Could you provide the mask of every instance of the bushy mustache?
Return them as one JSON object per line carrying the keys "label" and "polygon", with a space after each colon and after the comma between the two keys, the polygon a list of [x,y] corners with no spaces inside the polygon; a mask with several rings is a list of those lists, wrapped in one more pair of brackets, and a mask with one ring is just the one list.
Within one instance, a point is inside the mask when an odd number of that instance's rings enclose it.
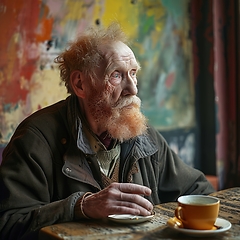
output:
{"label": "bushy mustache", "polygon": [[132,105],[137,105],[139,107],[141,106],[141,102],[140,98],[139,98],[136,96],[133,96],[129,97],[124,97],[118,100],[112,107],[112,108],[116,109],[120,109],[127,106]]}

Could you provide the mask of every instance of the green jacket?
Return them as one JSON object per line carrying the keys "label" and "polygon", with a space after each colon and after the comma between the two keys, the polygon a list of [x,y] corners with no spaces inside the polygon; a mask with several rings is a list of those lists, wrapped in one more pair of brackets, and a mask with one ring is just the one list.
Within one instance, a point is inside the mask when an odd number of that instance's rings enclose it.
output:
{"label": "green jacket", "polygon": [[[88,191],[97,192],[102,189],[100,178],[100,170],[94,159],[95,155],[83,147],[84,143],[78,140],[81,133],[81,123],[77,135],[76,132],[76,116],[71,107],[75,97],[71,96],[66,99],[33,114],[24,120],[17,128],[11,140],[3,152],[3,160],[0,169],[0,239],[37,239],[39,229],[47,225],[74,220],[74,206],[78,198]],[[201,172],[186,165],[169,147],[161,135],[150,126],[147,134],[121,144],[120,167],[119,182],[125,182],[130,178],[132,182],[150,187],[153,192],[148,199],[154,204],[177,200],[180,195],[191,194],[211,194],[214,190]],[[132,176],[128,176],[135,161],[140,171]],[[95,171],[94,177],[91,171]]]}

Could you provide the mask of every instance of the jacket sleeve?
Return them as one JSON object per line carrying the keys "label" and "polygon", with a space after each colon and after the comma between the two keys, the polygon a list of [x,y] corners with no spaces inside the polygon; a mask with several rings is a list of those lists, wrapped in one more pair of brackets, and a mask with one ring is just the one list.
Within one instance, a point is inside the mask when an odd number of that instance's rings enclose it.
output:
{"label": "jacket sleeve", "polygon": [[165,156],[164,169],[161,173],[160,177],[159,194],[163,202],[176,201],[179,196],[184,195],[193,195],[193,194],[197,195],[201,194],[202,195],[207,195],[212,193],[215,191],[211,184],[209,183],[204,174],[200,171],[184,163],[172,150],[168,149]]}
{"label": "jacket sleeve", "polygon": [[152,157],[154,158],[152,162],[154,166],[155,171],[155,175],[157,184],[156,188],[158,192],[157,195],[160,201],[163,202],[176,201],[178,197],[182,195],[199,194],[207,195],[215,191],[211,184],[209,183],[204,174],[200,171],[184,163],[175,152],[171,150],[164,138],[157,132],[151,129],[151,136],[155,139],[154,141],[158,143],[158,152]]}
{"label": "jacket sleeve", "polygon": [[3,161],[0,167],[0,239],[8,240],[9,239],[37,239],[39,229],[45,226],[61,222],[72,221],[74,217],[74,206],[79,197],[81,197],[82,193],[77,192],[64,199],[57,201],[53,199],[54,186],[53,165],[53,155],[48,143],[39,130],[32,128],[22,128],[18,129],[9,144],[3,152]]}

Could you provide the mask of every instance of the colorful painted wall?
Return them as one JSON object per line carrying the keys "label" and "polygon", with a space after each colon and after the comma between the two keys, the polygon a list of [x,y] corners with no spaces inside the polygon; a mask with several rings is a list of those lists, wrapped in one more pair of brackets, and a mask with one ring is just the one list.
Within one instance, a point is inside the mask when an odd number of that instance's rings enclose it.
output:
{"label": "colorful painted wall", "polygon": [[[194,100],[191,59],[191,42],[189,38],[188,0],[100,0],[0,0],[0,27],[1,31],[0,46],[0,145],[4,148],[20,121],[35,111],[53,103],[67,96],[65,88],[60,82],[58,69],[53,62],[54,58],[67,46],[66,44],[91,25],[101,25],[106,26],[112,21],[118,21],[132,41],[132,47],[142,67],[139,77],[139,95],[142,99],[144,112],[149,119],[150,123],[163,132],[167,132],[182,128],[191,129],[195,127]],[[193,165],[194,152],[193,148],[194,142],[194,137],[192,133],[185,135],[181,150],[175,138],[170,143],[176,152],[188,156],[184,159],[191,159],[188,163]]]}

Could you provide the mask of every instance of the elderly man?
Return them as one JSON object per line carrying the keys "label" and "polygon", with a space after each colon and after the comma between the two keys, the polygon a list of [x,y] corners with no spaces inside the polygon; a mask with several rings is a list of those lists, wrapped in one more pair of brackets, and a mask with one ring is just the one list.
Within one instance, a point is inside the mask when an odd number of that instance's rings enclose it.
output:
{"label": "elderly man", "polygon": [[180,195],[193,194],[208,194],[215,191],[201,172],[186,165],[169,147],[159,132],[150,127],[140,110],[140,101],[137,96],[137,74],[140,67],[132,51],[126,44],[127,39],[117,24],[113,24],[104,30],[92,30],[82,35],[74,42],[56,60],[60,68],[60,74],[70,95],[67,99],[39,111],[24,120],[17,128],[11,140],[3,152],[3,160],[0,170],[0,239],[35,239],[40,228],[56,223],[71,221],[87,218],[93,219],[104,218],[111,214],[117,214],[150,215],[155,204],[176,200]]}

